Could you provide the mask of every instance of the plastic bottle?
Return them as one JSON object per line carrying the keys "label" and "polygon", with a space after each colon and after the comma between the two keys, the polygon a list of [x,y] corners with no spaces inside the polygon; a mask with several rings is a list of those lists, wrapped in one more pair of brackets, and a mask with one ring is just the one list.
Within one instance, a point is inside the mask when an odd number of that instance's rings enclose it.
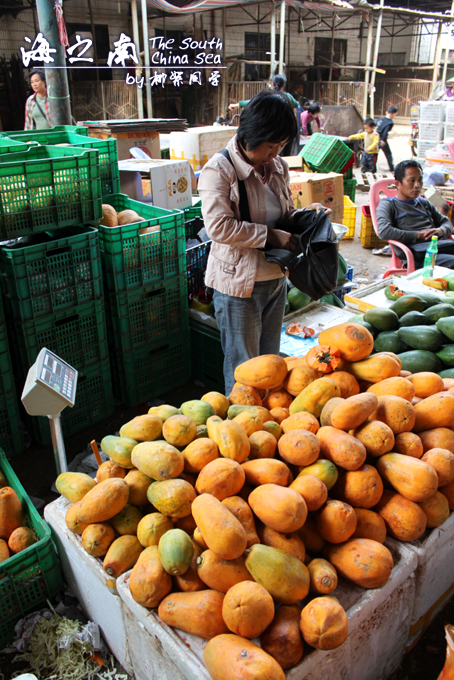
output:
{"label": "plastic bottle", "polygon": [[436,256],[438,252],[438,236],[432,236],[430,244],[426,252],[423,265],[422,276],[425,278],[433,276],[434,269]]}

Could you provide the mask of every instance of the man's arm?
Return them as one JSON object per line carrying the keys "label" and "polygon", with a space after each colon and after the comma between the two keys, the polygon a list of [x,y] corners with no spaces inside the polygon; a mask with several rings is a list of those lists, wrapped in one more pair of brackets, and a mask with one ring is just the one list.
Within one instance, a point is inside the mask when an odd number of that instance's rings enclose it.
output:
{"label": "man's arm", "polygon": [[417,242],[418,232],[399,229],[395,225],[394,208],[391,200],[382,200],[377,207],[376,215],[377,217],[377,228],[379,238],[385,240],[395,240],[410,246]]}
{"label": "man's arm", "polygon": [[434,235],[447,238],[452,234],[453,230],[453,226],[451,222],[448,217],[443,215],[428,201],[424,199],[424,205],[431,215],[436,229],[442,232]]}

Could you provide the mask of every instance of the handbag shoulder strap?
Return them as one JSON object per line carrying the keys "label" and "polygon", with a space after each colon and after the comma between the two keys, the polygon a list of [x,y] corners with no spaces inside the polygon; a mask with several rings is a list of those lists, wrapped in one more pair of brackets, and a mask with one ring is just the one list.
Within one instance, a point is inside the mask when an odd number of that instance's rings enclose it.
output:
{"label": "handbag shoulder strap", "polygon": [[[249,205],[246,188],[244,180],[240,180],[237,175],[238,186],[239,188],[239,208],[241,219],[244,221],[249,222],[253,221],[251,219]],[[235,174],[237,174],[232,160],[229,151],[225,148],[220,151],[220,152],[231,164],[235,171]]]}

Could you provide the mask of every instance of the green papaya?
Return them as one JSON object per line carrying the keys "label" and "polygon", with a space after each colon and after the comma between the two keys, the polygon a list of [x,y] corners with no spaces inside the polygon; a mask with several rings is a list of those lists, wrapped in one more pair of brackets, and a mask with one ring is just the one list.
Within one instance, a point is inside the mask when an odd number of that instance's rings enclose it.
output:
{"label": "green papaya", "polygon": [[311,302],[311,298],[306,294],[295,287],[294,287],[289,290],[287,295],[287,299],[292,310],[300,309],[304,307]]}
{"label": "green papaya", "polygon": [[454,273],[451,273],[441,277],[448,282],[448,290],[450,291],[454,291]]}
{"label": "green papaya", "polygon": [[450,340],[454,342],[454,316],[450,316],[446,317],[441,317],[436,323],[437,328]]}
{"label": "green papaya", "polygon": [[444,369],[440,371],[439,371],[438,375],[444,379],[445,378],[450,378],[454,379],[454,368],[447,368],[449,369]]}
{"label": "green papaya", "polygon": [[[284,315],[287,315],[290,311],[290,304],[286,298],[285,305]],[[214,314],[211,315],[215,316]],[[211,303],[210,304],[211,306]]]}
{"label": "green papaya", "polygon": [[379,308],[375,307],[367,310],[364,316],[364,320],[371,324],[380,331],[390,331],[398,328],[399,323],[397,314],[390,309],[384,308]]}
{"label": "green papaya", "polygon": [[397,355],[402,364],[402,370],[407,370],[413,373],[424,372],[422,371],[437,372],[442,370],[443,365],[441,361],[435,353],[425,350],[411,350]]}
{"label": "green papaya", "polygon": [[348,319],[349,322],[358,322],[363,320],[364,319],[364,315],[362,312],[361,314],[357,314],[353,316]]}
{"label": "green papaya", "polygon": [[387,299],[394,301],[403,296],[404,295],[404,291],[400,290],[397,285],[391,284],[385,288],[385,295]]}
{"label": "green papaya", "polygon": [[421,298],[426,302],[426,309],[432,306],[439,304],[444,301],[442,297],[434,293],[427,291],[418,291],[417,295]]}
{"label": "green papaya", "polygon": [[427,305],[424,299],[418,295],[414,294],[407,294],[403,296],[398,298],[389,308],[396,313],[398,317],[402,317],[405,314],[410,311],[423,311],[427,306]]}
{"label": "green papaya", "polygon": [[398,331],[382,331],[376,336],[374,343],[374,350],[377,352],[392,352],[396,354],[406,351],[409,347],[398,335]]}
{"label": "green papaya", "polygon": [[202,425],[206,423],[207,419],[211,416],[216,415],[216,412],[212,405],[202,400],[195,399],[183,403],[180,407],[180,410],[182,414],[190,418],[198,425]]}
{"label": "green papaya", "polygon": [[344,283],[346,279],[346,275],[348,270],[348,266],[343,256],[339,253],[338,258],[338,274],[337,283],[340,284]]}
{"label": "green papaya", "polygon": [[454,345],[446,345],[436,353],[437,357],[443,362],[444,366],[450,368],[454,368]]}
{"label": "green papaya", "polygon": [[412,326],[427,325],[428,321],[426,316],[422,313],[417,311],[410,311],[403,315],[399,320],[400,327],[407,326]]}
{"label": "green papaya", "polygon": [[434,324],[430,326],[415,326],[401,327],[397,332],[399,338],[411,348],[425,350],[435,352],[439,349],[445,340],[445,337],[441,331],[440,332]]}
{"label": "green papaya", "polygon": [[122,468],[131,469],[135,467],[131,461],[131,454],[134,447],[138,445],[138,441],[127,437],[120,437],[112,435],[108,435],[101,440],[101,450]]}
{"label": "green papaya", "polygon": [[174,576],[184,574],[190,566],[193,555],[193,544],[189,535],[184,531],[180,529],[171,529],[163,534],[159,540],[158,549],[160,561],[165,571]]}
{"label": "green papaya", "polygon": [[232,420],[241,413],[246,410],[248,410],[252,408],[257,408],[256,406],[252,405],[243,405],[237,404],[235,405],[231,405],[228,410],[227,414],[227,418],[231,420]]}
{"label": "green papaya", "polygon": [[450,316],[454,316],[454,306],[444,303],[440,303],[442,304],[435,305],[425,310],[424,314],[428,320],[428,324],[434,324],[441,318]]}

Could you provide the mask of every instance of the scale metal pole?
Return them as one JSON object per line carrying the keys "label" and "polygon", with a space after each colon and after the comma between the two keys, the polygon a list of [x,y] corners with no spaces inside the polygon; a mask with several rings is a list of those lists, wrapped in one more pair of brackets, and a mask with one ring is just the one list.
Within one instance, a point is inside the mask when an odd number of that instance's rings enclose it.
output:
{"label": "scale metal pole", "polygon": [[67,460],[61,424],[60,414],[56,416],[48,416],[50,426],[53,450],[58,475],[68,471]]}

